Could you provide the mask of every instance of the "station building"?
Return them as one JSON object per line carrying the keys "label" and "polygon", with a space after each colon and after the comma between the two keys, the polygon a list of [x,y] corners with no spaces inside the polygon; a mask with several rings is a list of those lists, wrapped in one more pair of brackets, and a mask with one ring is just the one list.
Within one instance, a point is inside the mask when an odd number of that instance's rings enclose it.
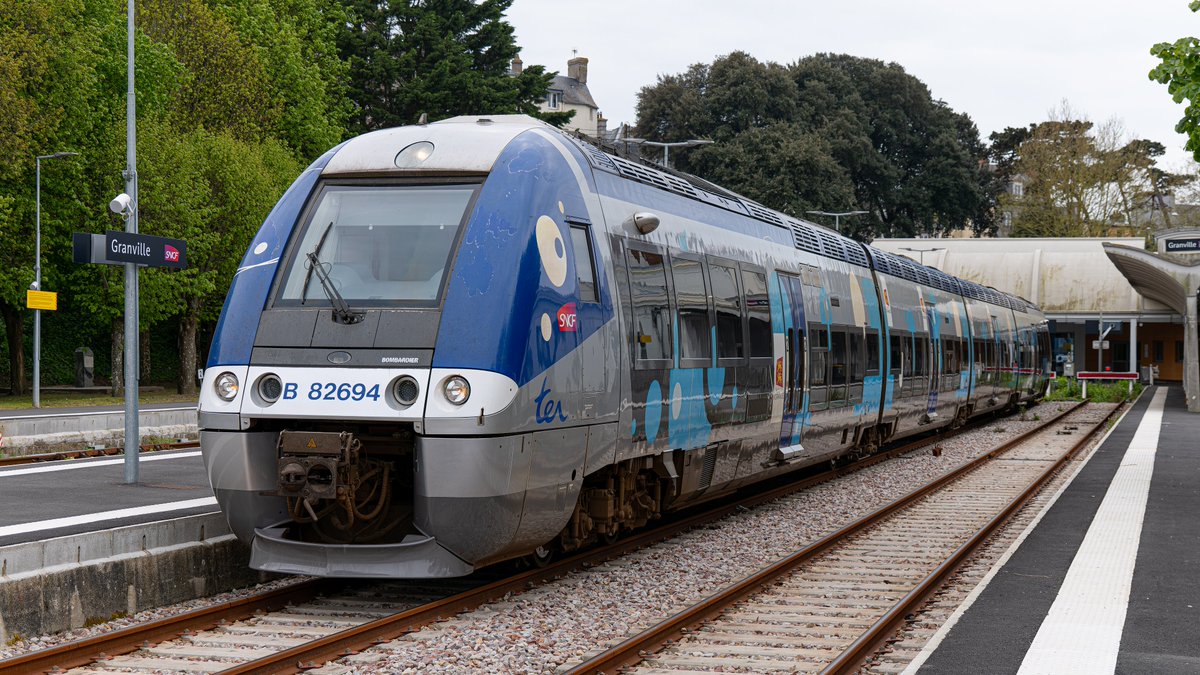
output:
{"label": "station building", "polygon": [[1023,298],[1040,305],[1049,321],[1056,373],[1064,376],[1083,371],[1139,372],[1144,378],[1183,383],[1189,410],[1200,413],[1200,332],[1197,328],[1197,294],[1200,289],[1200,230],[1176,230],[1159,234],[1156,240],[1157,252],[1147,251],[1143,237],[1076,238],[1002,238],[876,239],[872,245],[955,275]]}

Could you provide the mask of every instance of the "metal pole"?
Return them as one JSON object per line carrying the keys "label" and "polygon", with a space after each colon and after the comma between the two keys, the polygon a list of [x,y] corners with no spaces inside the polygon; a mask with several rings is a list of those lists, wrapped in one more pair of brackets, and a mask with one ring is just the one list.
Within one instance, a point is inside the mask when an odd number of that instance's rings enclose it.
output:
{"label": "metal pole", "polygon": [[[40,309],[35,311],[34,334],[33,388],[32,395],[32,404],[34,408],[40,408]],[[40,157],[35,158],[36,174],[36,206],[35,251],[35,290],[41,290],[40,282],[41,278],[40,253]]]}
{"label": "metal pole", "polygon": [[[136,264],[125,263],[124,348],[125,412],[124,476],[126,484],[137,484],[139,477],[139,456],[140,442],[138,402],[138,278]],[[125,190],[131,200],[129,217],[126,221],[126,233],[138,233],[138,202],[136,160],[136,117],[134,67],[135,9],[133,0],[127,0],[127,167],[125,173]]]}

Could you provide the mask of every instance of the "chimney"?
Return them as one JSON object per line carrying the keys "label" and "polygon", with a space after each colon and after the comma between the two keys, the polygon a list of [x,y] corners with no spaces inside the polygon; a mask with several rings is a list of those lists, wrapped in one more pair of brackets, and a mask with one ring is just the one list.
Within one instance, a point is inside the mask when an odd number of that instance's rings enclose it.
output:
{"label": "chimney", "polygon": [[596,137],[603,139],[607,137],[607,119],[598,111],[596,120],[597,126]]}
{"label": "chimney", "polygon": [[576,80],[581,84],[587,84],[587,69],[588,59],[585,57],[575,57],[568,61],[568,77]]}
{"label": "chimney", "polygon": [[519,56],[513,59],[511,63],[511,71],[513,76],[519,76],[522,72],[523,67],[523,63]]}

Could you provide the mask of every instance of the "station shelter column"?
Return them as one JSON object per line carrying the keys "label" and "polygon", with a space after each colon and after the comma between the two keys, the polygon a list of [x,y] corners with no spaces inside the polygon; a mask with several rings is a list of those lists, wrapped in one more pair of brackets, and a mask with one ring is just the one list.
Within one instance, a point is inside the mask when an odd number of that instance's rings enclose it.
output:
{"label": "station shelter column", "polygon": [[1187,297],[1187,310],[1184,323],[1184,340],[1185,344],[1184,359],[1184,388],[1188,410],[1194,412],[1200,412],[1200,325],[1198,325],[1198,298],[1200,291]]}

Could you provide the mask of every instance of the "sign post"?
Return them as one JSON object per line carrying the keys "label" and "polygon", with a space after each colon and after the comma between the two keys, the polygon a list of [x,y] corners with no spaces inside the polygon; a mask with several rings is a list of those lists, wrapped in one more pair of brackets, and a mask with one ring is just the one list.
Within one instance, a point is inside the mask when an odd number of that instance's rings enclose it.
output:
{"label": "sign post", "polygon": [[186,243],[182,240],[140,234],[128,231],[107,231],[104,235],[85,233],[73,233],[73,258],[76,263],[123,265],[125,269],[126,288],[125,305],[125,466],[125,484],[135,484],[138,480],[138,457],[140,446],[137,391],[138,387],[137,317],[138,307],[136,291],[138,266],[180,269],[186,268]]}

